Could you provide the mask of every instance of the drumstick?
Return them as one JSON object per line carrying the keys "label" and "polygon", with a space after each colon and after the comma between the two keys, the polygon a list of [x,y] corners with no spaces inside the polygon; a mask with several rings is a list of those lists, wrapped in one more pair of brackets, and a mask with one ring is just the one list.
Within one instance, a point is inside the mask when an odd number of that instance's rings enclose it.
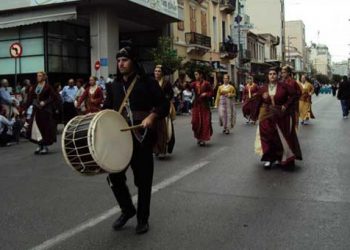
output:
{"label": "drumstick", "polygon": [[131,126],[130,127],[121,129],[120,131],[124,132],[127,131],[136,129],[143,128],[143,125],[141,124],[137,125]]}

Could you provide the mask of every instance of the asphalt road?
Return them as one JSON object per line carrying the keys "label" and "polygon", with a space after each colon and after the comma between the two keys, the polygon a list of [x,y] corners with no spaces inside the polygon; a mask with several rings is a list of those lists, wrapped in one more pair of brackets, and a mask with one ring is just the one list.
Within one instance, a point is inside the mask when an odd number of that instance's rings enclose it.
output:
{"label": "asphalt road", "polygon": [[[175,121],[177,143],[173,155],[168,159],[155,162],[154,190],[151,207],[150,230],[146,235],[135,235],[136,219],[132,219],[122,231],[114,232],[110,226],[118,215],[114,198],[105,180],[105,175],[86,177],[77,174],[64,164],[59,143],[53,146],[50,154],[45,156],[33,156],[35,146],[28,142],[22,142],[16,146],[0,149],[0,190],[0,249],[45,249],[49,247],[53,249],[350,249],[350,120],[342,120],[339,102],[334,97],[322,95],[314,98],[314,111],[316,118],[311,125],[300,127],[299,134],[304,160],[297,163],[297,171],[285,172],[280,169],[264,170],[253,149],[256,127],[245,124],[240,111],[234,132],[227,136],[222,134],[217,122],[217,114],[213,114],[214,134],[211,143],[203,148],[196,145],[190,126],[190,116],[181,116]],[[133,179],[130,174],[128,179],[133,195],[136,190],[133,184]]]}

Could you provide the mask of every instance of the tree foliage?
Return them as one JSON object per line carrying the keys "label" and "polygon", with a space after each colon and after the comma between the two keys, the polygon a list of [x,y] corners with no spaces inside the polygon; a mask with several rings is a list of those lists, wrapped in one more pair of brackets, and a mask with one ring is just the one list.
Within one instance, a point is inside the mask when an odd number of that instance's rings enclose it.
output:
{"label": "tree foliage", "polygon": [[320,82],[322,84],[326,84],[330,83],[330,78],[329,80],[328,76],[321,74],[317,74],[315,77],[319,83]]}
{"label": "tree foliage", "polygon": [[192,79],[195,79],[194,74],[195,71],[198,70],[202,71],[203,73],[204,78],[207,79],[210,77],[212,72],[213,72],[213,68],[210,65],[196,61],[189,61],[184,64],[183,68],[188,76]]}
{"label": "tree foliage", "polygon": [[341,81],[342,77],[341,75],[335,74],[332,76],[332,81],[334,82],[338,82],[339,83]]}
{"label": "tree foliage", "polygon": [[158,38],[158,43],[157,48],[151,49],[150,53],[151,57],[155,64],[156,65],[162,65],[164,72],[165,75],[169,75],[173,73],[181,67],[181,63],[183,59],[183,58],[177,56],[177,52],[173,47],[173,42],[171,38],[169,37],[163,37],[163,36]]}

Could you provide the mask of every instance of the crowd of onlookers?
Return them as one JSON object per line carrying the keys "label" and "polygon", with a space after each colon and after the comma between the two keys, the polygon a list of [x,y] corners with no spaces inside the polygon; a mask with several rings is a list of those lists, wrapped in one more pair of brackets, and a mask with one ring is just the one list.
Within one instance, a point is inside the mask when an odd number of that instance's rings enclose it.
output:
{"label": "crowd of onlookers", "polygon": [[[27,132],[28,122],[31,118],[33,107],[27,103],[29,93],[34,86],[34,84],[29,79],[25,79],[22,84],[18,83],[13,88],[7,79],[1,79],[0,96],[0,146],[10,146],[19,143],[20,136],[26,138]],[[65,124],[72,118],[77,115],[86,113],[86,109],[85,100],[80,101],[80,98],[84,95],[85,91],[90,85],[91,81],[95,82],[102,94],[105,95],[106,85],[113,81],[113,75],[111,75],[106,79],[102,76],[98,79],[94,77],[89,77],[89,82],[85,82],[84,79],[69,79],[63,88],[63,84],[58,82],[52,85],[56,95],[54,107],[53,111],[56,124]]]}

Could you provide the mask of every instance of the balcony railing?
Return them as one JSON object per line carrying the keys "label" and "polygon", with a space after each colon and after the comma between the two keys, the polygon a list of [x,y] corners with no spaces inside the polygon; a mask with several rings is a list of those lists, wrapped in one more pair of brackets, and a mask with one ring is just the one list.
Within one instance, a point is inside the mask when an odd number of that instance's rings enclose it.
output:
{"label": "balcony railing", "polygon": [[210,49],[211,47],[211,38],[207,36],[194,32],[189,32],[185,34],[185,38],[187,46],[188,45],[192,45],[201,46],[204,48]]}
{"label": "balcony railing", "polygon": [[252,59],[252,54],[250,50],[242,50],[241,55],[241,62],[243,63],[247,63],[251,61]]}
{"label": "balcony railing", "polygon": [[233,14],[233,13],[235,10],[236,4],[236,0],[220,0],[220,11],[221,11],[227,14]]}
{"label": "balcony railing", "polygon": [[221,58],[232,59],[237,58],[238,48],[237,44],[226,42],[221,42],[220,45],[219,49],[221,54]]}

